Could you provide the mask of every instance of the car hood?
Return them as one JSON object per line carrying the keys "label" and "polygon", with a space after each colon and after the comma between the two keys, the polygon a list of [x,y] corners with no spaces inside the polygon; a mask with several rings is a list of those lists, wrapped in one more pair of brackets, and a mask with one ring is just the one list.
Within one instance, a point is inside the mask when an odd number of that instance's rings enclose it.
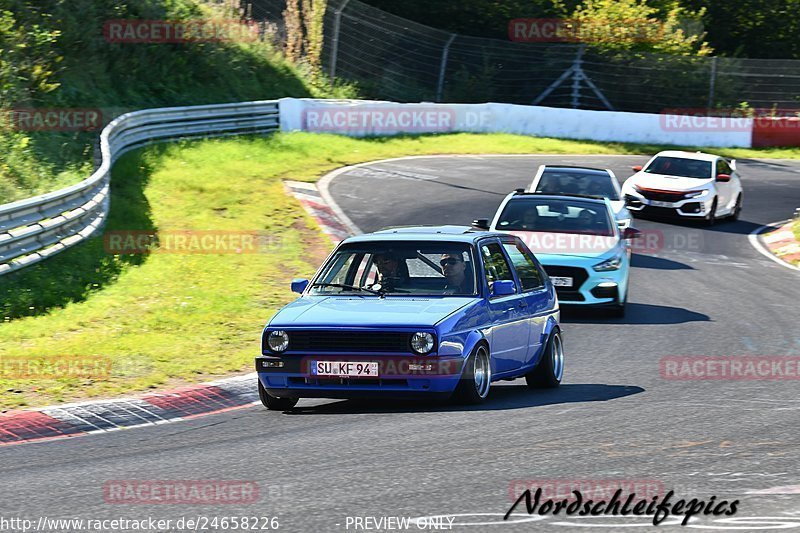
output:
{"label": "car hood", "polygon": [[593,259],[608,254],[619,245],[619,238],[592,235],[544,232],[524,231],[511,231],[510,233],[519,237],[528,247],[540,261],[545,262],[544,258],[551,256],[567,256],[584,257]]}
{"label": "car hood", "polygon": [[695,190],[704,188],[715,181],[712,178],[704,179],[693,178],[645,173],[637,173],[626,181],[625,185],[633,186],[634,185],[647,188],[674,191],[684,191]]}
{"label": "car hood", "polygon": [[276,314],[269,323],[270,327],[418,327],[426,326],[431,327],[456,311],[473,302],[477,301],[478,297],[451,297],[435,298],[388,296],[384,298],[373,296],[304,296],[287,305]]}

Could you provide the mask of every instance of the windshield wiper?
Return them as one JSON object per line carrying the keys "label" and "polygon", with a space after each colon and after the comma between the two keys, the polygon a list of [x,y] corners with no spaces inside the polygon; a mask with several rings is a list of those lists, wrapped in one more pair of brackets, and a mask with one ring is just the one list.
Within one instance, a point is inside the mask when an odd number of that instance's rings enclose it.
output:
{"label": "windshield wiper", "polygon": [[383,288],[379,289],[371,289],[364,287],[355,286],[346,284],[330,283],[315,283],[312,287],[334,287],[343,288],[349,290],[363,291],[371,293],[380,296],[384,296],[388,293],[410,293],[411,291],[400,289],[393,289],[389,291]]}
{"label": "windshield wiper", "polygon": [[346,284],[332,283],[316,283],[311,287],[334,287],[341,288],[349,290],[363,291],[371,293],[377,295],[383,295],[380,291]]}

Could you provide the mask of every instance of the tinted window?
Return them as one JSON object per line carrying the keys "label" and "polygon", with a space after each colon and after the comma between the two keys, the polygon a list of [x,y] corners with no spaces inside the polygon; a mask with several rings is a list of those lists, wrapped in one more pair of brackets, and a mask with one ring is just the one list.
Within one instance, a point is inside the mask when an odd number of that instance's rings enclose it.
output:
{"label": "tinted window", "polygon": [[535,195],[512,198],[506,205],[498,220],[496,228],[501,231],[513,231],[517,230],[557,233],[570,233],[585,234],[614,237],[614,224],[609,215],[605,204],[594,201],[588,201],[577,198],[550,199],[540,198]]}
{"label": "tinted window", "polygon": [[682,158],[661,156],[654,159],[643,172],[648,173],[706,179],[712,177],[712,163],[709,161],[704,161]]}
{"label": "tinted window", "polygon": [[577,194],[613,200],[619,200],[619,196],[610,176],[606,173],[573,172],[557,170],[546,170],[541,176],[536,188],[535,192],[550,194]]}
{"label": "tinted window", "polygon": [[726,161],[720,158],[717,162],[717,174],[728,174],[728,175],[732,174],[732,170]]}
{"label": "tinted window", "polygon": [[544,284],[534,260],[525,253],[526,251],[520,243],[503,243],[506,252],[510,258],[522,286],[522,291],[528,291],[541,288]]}
{"label": "tinted window", "polygon": [[481,251],[485,273],[487,280],[490,284],[498,280],[514,280],[511,269],[505,257],[502,252],[500,245],[495,243],[481,245]]}

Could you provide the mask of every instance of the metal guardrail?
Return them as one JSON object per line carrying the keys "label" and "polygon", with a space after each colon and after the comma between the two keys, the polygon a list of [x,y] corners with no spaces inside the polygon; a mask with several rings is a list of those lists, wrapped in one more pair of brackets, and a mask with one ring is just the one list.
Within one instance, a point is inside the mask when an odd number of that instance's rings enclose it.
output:
{"label": "metal guardrail", "polygon": [[115,119],[102,130],[100,137],[101,165],[91,176],[77,184],[52,192],[0,206],[0,276],[45,259],[96,234],[101,228],[108,214],[110,203],[110,178],[112,165],[121,155],[133,149],[154,143],[180,139],[260,133],[279,130],[280,124],[277,100],[239,103],[151,109],[127,113]]}

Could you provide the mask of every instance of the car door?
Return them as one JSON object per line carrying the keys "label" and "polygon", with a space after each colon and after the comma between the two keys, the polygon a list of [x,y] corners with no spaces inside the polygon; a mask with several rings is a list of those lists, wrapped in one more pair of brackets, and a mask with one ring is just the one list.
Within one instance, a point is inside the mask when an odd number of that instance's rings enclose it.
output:
{"label": "car door", "polygon": [[[485,280],[490,290],[488,307],[491,324],[490,346],[492,356],[496,363],[495,372],[498,374],[512,371],[522,366],[527,357],[530,332],[526,295],[521,292],[513,270],[498,239],[494,238],[480,242],[479,247]],[[491,287],[494,281],[505,280],[515,282],[516,294],[505,296],[492,296]]]}
{"label": "car door", "polygon": [[522,312],[527,315],[527,321],[529,325],[529,337],[527,349],[521,362],[523,366],[531,363],[535,358],[542,347],[544,332],[550,309],[550,297],[545,284],[544,279],[533,255],[527,247],[518,237],[514,239],[503,239],[502,244],[517,275],[518,285],[521,289],[521,295],[527,304],[521,308]]}

